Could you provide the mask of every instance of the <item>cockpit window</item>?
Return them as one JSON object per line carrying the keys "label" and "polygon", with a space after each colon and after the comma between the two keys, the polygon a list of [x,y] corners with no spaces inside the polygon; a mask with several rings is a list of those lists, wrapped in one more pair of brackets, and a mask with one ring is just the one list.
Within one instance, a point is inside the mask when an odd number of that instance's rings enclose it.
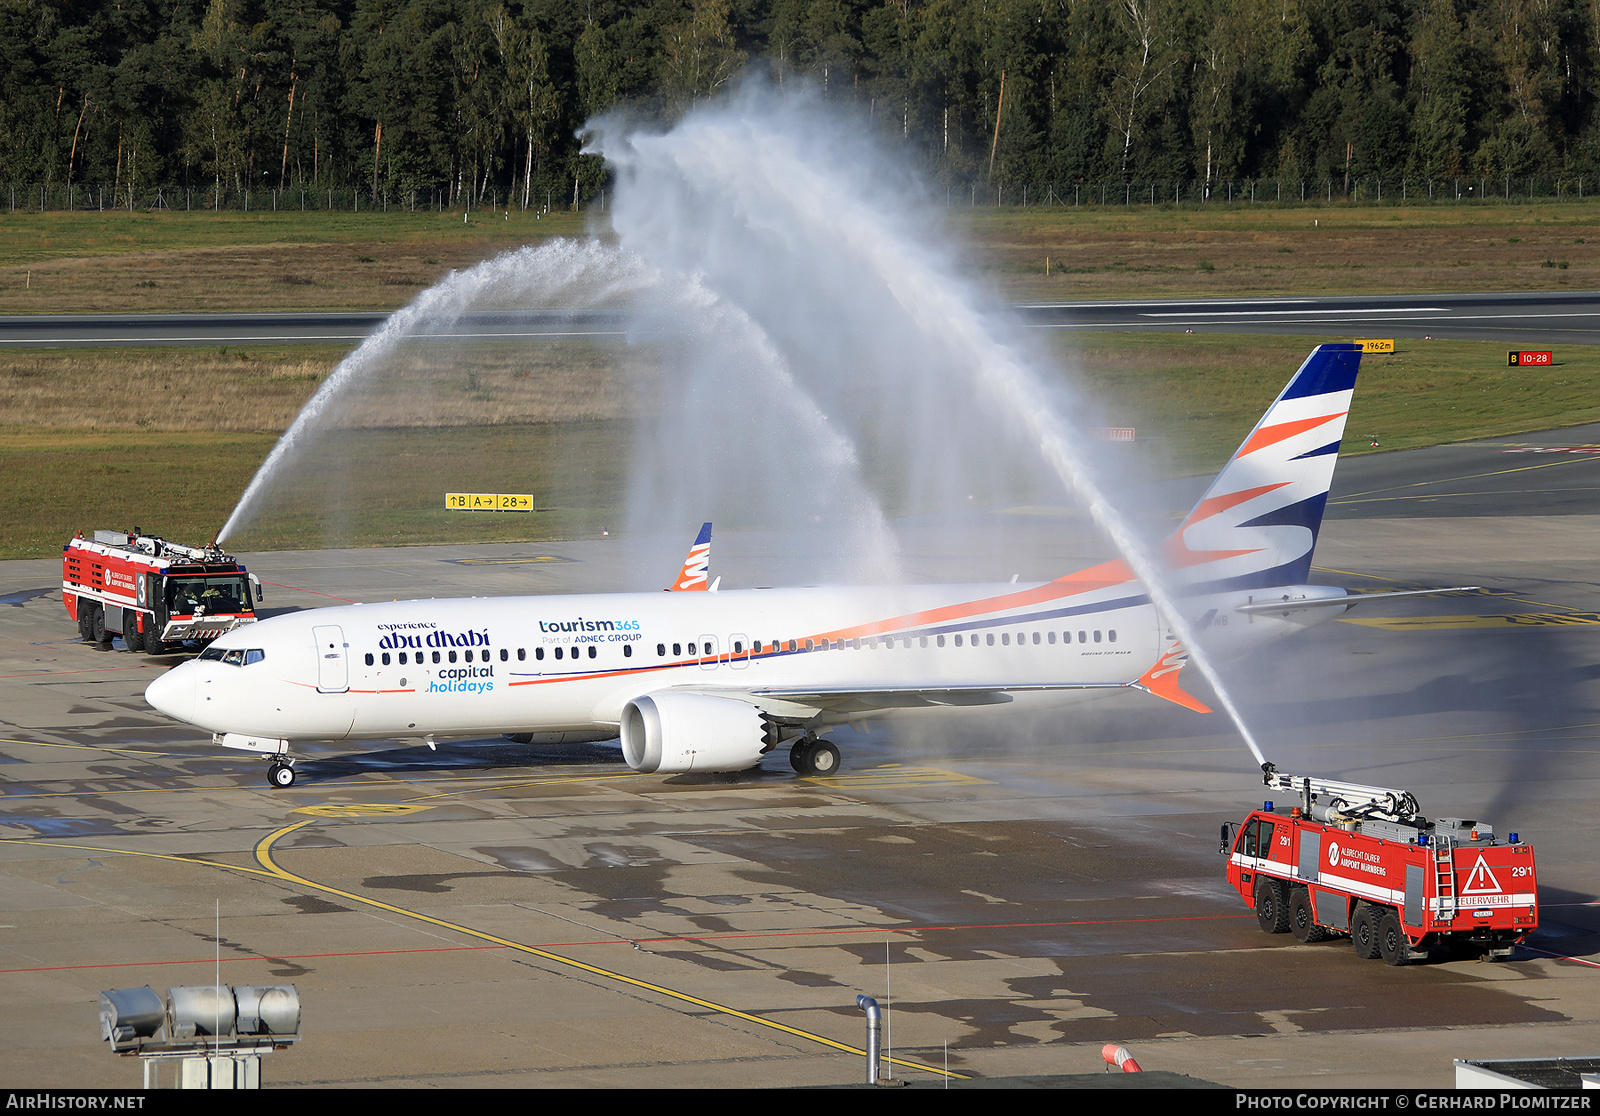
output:
{"label": "cockpit window", "polygon": [[250,665],[264,660],[265,654],[263,649],[227,649],[211,646],[201,652],[197,659],[204,661],[219,661],[229,665],[239,666]]}

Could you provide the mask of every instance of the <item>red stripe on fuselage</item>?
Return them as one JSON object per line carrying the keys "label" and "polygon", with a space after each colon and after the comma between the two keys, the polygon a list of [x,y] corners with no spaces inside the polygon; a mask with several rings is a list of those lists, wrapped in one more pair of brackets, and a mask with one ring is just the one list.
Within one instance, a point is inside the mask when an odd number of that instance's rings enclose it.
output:
{"label": "red stripe on fuselage", "polygon": [[1119,559],[1028,589],[995,597],[938,608],[816,634],[811,639],[830,641],[882,634],[964,619],[1063,598],[1126,583],[1134,579],[1131,569]]}

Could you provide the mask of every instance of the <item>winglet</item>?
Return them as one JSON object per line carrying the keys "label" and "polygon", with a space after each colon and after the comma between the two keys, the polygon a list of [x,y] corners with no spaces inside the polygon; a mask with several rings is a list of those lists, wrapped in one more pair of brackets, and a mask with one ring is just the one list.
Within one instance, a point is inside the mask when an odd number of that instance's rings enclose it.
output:
{"label": "winglet", "polygon": [[708,572],[712,523],[708,522],[703,524],[693,545],[689,550],[680,573],[669,591],[706,591],[708,587]]}
{"label": "winglet", "polygon": [[1188,653],[1181,643],[1174,642],[1166,653],[1132,685],[1154,695],[1199,713],[1211,713],[1212,709],[1180,688],[1179,674],[1188,659]]}

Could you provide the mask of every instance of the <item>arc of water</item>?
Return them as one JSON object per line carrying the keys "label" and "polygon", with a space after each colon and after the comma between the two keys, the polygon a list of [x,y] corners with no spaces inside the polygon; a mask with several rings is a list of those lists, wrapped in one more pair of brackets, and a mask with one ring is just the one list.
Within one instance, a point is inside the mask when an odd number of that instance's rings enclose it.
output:
{"label": "arc of water", "polygon": [[[1020,420],[1061,482],[1084,501],[1090,514],[1148,590],[1160,614],[1186,646],[1259,764],[1266,762],[1252,733],[1166,581],[1163,570],[1139,541],[1070,437],[1071,425],[1057,412],[1043,383],[1010,346],[995,336],[992,317],[978,311],[971,290],[950,275],[943,259],[894,229],[894,222],[857,195],[839,188],[839,180],[824,175],[784,138],[755,132],[753,142],[760,150],[760,158],[728,162],[725,145],[696,142],[691,149],[697,158],[724,153],[723,173],[758,176],[762,188],[732,192],[730,197],[758,196],[775,189],[810,228],[833,228],[836,240],[848,246],[891,291],[902,308],[929,334],[940,336],[965,358],[958,365],[972,369],[989,392]],[[751,131],[747,119],[732,126]],[[692,151],[677,152],[681,160]]]}
{"label": "arc of water", "polygon": [[558,288],[583,295],[582,301],[590,306],[619,296],[642,282],[646,268],[633,254],[591,241],[558,240],[504,254],[465,271],[453,272],[392,316],[337,366],[299,413],[260,466],[216,538],[219,543],[231,536],[255,511],[288,460],[340,399],[380,365],[382,361],[409,338],[448,331],[484,292],[493,289],[499,297],[516,296],[526,304]]}
{"label": "arc of water", "polygon": [[626,298],[642,298],[682,326],[686,317],[697,324],[700,337],[741,347],[749,353],[744,365],[759,370],[777,390],[799,435],[819,462],[849,492],[848,504],[863,521],[872,550],[868,563],[881,578],[894,578],[894,544],[881,508],[861,480],[860,462],[854,444],[834,425],[800,383],[772,339],[748,313],[710,288],[701,276],[674,275],[647,264],[632,252],[593,241],[561,240],[504,254],[464,272],[454,272],[394,315],[336,368],[303,408],[256,473],[216,539],[220,544],[254,513],[297,450],[317,429],[332,408],[409,338],[447,332],[476,301],[491,292],[496,301],[528,305],[556,302],[573,310]]}

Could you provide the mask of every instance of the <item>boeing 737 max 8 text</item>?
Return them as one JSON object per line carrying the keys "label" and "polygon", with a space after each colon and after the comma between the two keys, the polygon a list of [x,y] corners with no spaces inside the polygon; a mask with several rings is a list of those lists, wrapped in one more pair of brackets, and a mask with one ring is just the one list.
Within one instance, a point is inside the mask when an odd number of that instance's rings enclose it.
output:
{"label": "boeing 737 max 8 text", "polygon": [[[431,600],[334,607],[275,617],[223,635],[198,659],[179,665],[150,684],[145,697],[158,711],[213,732],[216,743],[269,756],[272,784],[294,783],[293,742],[495,733],[543,741],[620,738],[627,763],[640,772],[736,771],[752,767],[773,749],[787,745],[796,771],[824,775],[839,766],[838,748],[820,735],[830,728],[888,714],[964,707],[1061,702],[1132,687],[1205,712],[1177,683],[1186,654],[1128,566],[1118,559],[1044,583],[781,589]],[[1354,602],[1343,589],[1306,583],[1359,365],[1360,347],[1343,344],[1316,348],[1162,549],[1172,587],[1216,654],[1242,651],[1320,623]],[[704,588],[708,524],[674,588]]]}

